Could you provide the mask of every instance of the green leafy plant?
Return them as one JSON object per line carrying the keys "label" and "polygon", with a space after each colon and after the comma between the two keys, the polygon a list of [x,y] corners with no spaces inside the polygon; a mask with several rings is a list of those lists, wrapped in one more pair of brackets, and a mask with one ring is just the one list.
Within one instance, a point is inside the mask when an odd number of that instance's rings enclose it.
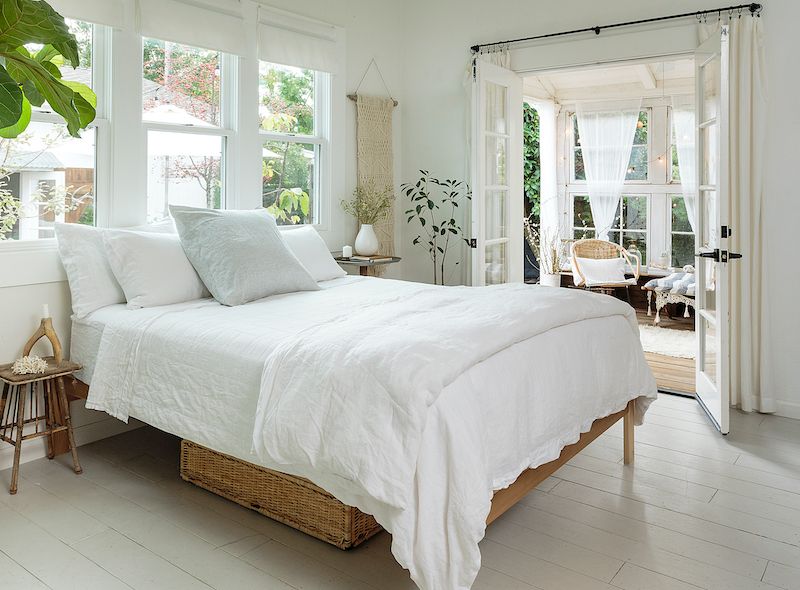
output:
{"label": "green leafy plant", "polygon": [[459,242],[463,242],[469,245],[469,241],[455,217],[456,210],[462,202],[471,200],[472,195],[469,185],[463,181],[451,179],[440,180],[431,176],[428,171],[420,170],[421,177],[414,183],[405,183],[401,187],[411,204],[411,208],[405,211],[408,224],[418,224],[421,230],[411,243],[426,248],[432,261],[434,283],[443,285],[445,280],[446,257],[452,245]]}
{"label": "green leafy plant", "polygon": [[306,192],[299,188],[283,189],[274,202],[267,209],[278,221],[284,224],[298,224],[308,217],[310,209],[310,197]]}
{"label": "green leafy plant", "polygon": [[380,188],[376,186],[374,182],[362,182],[357,185],[350,200],[341,200],[341,206],[344,211],[357,219],[359,223],[372,225],[385,219],[394,204],[394,190],[389,186]]}
{"label": "green leafy plant", "polygon": [[7,235],[12,232],[15,225],[20,216],[20,210],[21,206],[20,202],[9,190],[5,188],[5,182],[0,187],[0,241],[7,239]]}
{"label": "green leafy plant", "polygon": [[524,189],[526,200],[526,214],[531,215],[537,224],[541,210],[541,195],[540,191],[541,181],[540,142],[540,122],[538,112],[528,103],[523,104],[523,132],[524,172]]}
{"label": "green leafy plant", "polygon": [[87,85],[62,79],[61,68],[66,62],[76,69],[80,63],[78,44],[63,18],[45,0],[3,0],[0,15],[0,137],[15,138],[27,128],[31,119],[32,106],[41,106],[46,102],[66,123],[69,134],[75,137],[94,120],[96,113],[96,96]]}

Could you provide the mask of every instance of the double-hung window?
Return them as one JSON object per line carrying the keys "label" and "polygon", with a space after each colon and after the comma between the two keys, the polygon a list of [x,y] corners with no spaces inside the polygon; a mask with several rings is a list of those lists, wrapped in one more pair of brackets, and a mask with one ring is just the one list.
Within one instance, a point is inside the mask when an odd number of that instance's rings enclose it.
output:
{"label": "double-hung window", "polygon": [[[0,240],[32,240],[54,238],[54,222],[62,222],[95,225],[98,209],[98,190],[101,184],[96,177],[98,151],[97,145],[106,141],[105,131],[108,125],[106,103],[107,98],[105,69],[110,35],[106,27],[69,19],[67,23],[78,42],[80,63],[77,69],[66,63],[61,68],[63,80],[80,82],[91,87],[98,96],[96,120],[76,138],[70,136],[61,117],[53,112],[46,102],[41,106],[32,108],[31,122],[25,131],[15,139],[0,139]],[[34,57],[41,46],[31,45],[26,48]]]}
{"label": "double-hung window", "polygon": [[225,165],[226,143],[232,135],[226,102],[224,78],[228,76],[233,57],[219,52],[151,38],[143,38],[142,117],[147,136],[147,220],[152,222],[168,218],[170,205],[182,205],[217,209],[225,206]]}
{"label": "double-hung window", "polygon": [[329,157],[326,131],[329,108],[329,73],[261,61],[259,65],[259,113],[262,156],[262,205],[271,212],[279,224],[286,225],[320,223],[320,214],[324,185],[321,181],[324,160]]}

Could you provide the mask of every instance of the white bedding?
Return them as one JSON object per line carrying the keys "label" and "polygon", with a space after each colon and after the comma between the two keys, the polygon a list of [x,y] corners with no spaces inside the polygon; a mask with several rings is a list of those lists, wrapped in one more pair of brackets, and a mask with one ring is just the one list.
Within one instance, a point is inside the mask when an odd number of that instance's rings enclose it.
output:
{"label": "white bedding", "polygon": [[[445,326],[435,326],[442,340],[457,336],[462,361],[447,364],[455,369],[431,373],[438,384],[416,432],[395,462],[391,457],[361,481],[349,474],[336,473],[324,461],[316,467],[312,456],[305,465],[297,459],[297,446],[260,429],[253,431],[262,383],[295,375],[329,385],[337,380],[314,372],[325,363],[285,353],[316,341],[333,342],[323,330],[351,311],[361,317],[370,309],[379,316],[390,301],[411,301],[422,288],[411,283],[349,276],[324,283],[322,291],[277,296],[230,309],[209,300],[105,315],[103,336],[92,376],[88,407],[104,410],[121,419],[133,416],[159,428],[245,460],[308,477],[344,501],[370,513],[393,534],[393,553],[422,589],[469,588],[481,563],[477,543],[482,537],[493,491],[511,484],[523,469],[551,461],[596,419],[622,409],[634,397],[640,419],[655,392],[655,384],[644,359],[628,307],[610,297],[541,287],[522,287],[532,303],[556,295],[583,314],[579,317],[549,318],[527,332],[511,323],[488,339],[481,333],[461,342],[462,334]],[[387,482],[395,467],[411,465],[411,482],[401,468],[394,492],[378,494],[368,480]],[[408,370],[429,369],[439,350],[417,359],[412,348],[401,361]],[[383,448],[374,441],[359,439],[350,454]],[[259,459],[250,451],[254,435],[270,442]],[[307,424],[322,424],[316,418],[323,407],[310,405]],[[498,289],[500,308],[508,314],[524,312],[507,308]],[[397,420],[398,432],[409,427],[405,420]],[[439,289],[449,297],[456,297],[458,290]],[[262,407],[269,407],[269,396],[262,398]],[[338,424],[343,433],[353,424]],[[465,350],[481,350],[476,357]],[[298,402],[290,397],[281,403]]]}

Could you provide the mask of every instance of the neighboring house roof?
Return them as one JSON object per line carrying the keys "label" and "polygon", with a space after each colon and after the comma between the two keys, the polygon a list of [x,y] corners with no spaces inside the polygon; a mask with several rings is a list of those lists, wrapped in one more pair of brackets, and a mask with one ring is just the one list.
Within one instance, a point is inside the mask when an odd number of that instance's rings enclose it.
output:
{"label": "neighboring house roof", "polygon": [[4,166],[5,168],[17,171],[20,170],[51,170],[65,168],[64,164],[52,152],[46,151],[41,152],[23,152],[10,155]]}

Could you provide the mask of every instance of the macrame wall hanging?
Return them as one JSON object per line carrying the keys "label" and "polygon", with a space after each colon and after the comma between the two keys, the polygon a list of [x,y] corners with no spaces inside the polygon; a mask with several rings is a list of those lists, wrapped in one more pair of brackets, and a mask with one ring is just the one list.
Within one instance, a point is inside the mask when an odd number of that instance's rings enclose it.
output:
{"label": "macrame wall hanging", "polygon": [[[347,96],[356,103],[357,115],[357,180],[359,184],[377,187],[389,187],[394,190],[393,161],[393,134],[392,127],[393,109],[399,104],[392,96],[376,62],[374,57],[368,65],[354,93]],[[375,225],[375,231],[380,242],[380,254],[391,256],[395,255],[394,230],[394,210],[392,209],[386,219]],[[359,89],[373,65],[379,76],[387,93],[387,97],[370,96],[359,94]],[[383,274],[385,267],[377,266],[370,269],[371,274]]]}

